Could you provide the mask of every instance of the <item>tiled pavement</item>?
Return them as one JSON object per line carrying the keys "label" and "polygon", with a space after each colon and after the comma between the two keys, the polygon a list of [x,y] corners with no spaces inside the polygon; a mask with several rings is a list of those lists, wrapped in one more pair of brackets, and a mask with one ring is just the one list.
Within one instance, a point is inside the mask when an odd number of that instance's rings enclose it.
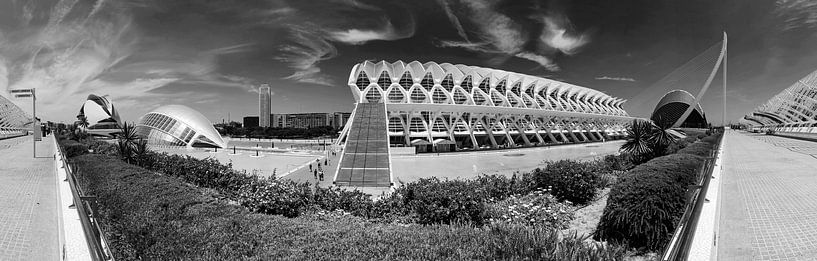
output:
{"label": "tiled pavement", "polygon": [[56,177],[54,171],[53,144],[48,137],[37,143],[37,158],[32,158],[31,135],[10,140],[0,141],[0,260],[57,260],[59,256],[59,234],[58,229]]}
{"label": "tiled pavement", "polygon": [[729,132],[726,137],[722,193],[721,215],[718,240],[718,260],[817,260],[817,158],[812,156],[817,150],[817,143],[759,134],[748,134],[736,132]]}

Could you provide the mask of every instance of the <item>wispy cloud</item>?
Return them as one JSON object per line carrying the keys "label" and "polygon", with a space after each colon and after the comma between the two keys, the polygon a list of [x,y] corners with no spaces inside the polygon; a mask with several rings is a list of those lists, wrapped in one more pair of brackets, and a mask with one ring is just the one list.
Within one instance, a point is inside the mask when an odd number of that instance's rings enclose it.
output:
{"label": "wispy cloud", "polygon": [[[555,11],[551,11],[532,14],[528,17],[512,17],[497,10],[497,1],[487,0],[459,1],[455,0],[438,0],[449,20],[457,30],[461,40],[441,40],[438,44],[442,47],[455,47],[493,55],[513,56],[532,61],[537,63],[549,70],[555,71],[560,69],[549,56],[559,52],[569,55],[576,53],[578,49],[588,42],[588,36],[581,34],[576,34],[570,31],[571,24],[565,16]],[[469,39],[463,25],[460,21],[458,14],[453,11],[452,5],[456,5],[456,9],[461,10],[472,28],[471,32],[476,36],[476,40]],[[521,23],[519,19],[525,20],[531,24],[537,24],[541,26],[541,31],[532,31]],[[493,59],[502,62],[505,59]]]}
{"label": "wispy cloud", "polygon": [[604,80],[619,81],[636,82],[636,80],[632,78],[628,77],[614,77],[606,76],[602,76],[600,77],[595,77],[596,80]]}

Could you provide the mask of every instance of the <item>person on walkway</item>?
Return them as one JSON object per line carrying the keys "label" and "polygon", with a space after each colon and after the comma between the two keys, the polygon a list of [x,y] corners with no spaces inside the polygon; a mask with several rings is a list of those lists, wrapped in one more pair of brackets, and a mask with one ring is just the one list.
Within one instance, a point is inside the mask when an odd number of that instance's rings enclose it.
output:
{"label": "person on walkway", "polygon": [[309,164],[309,170],[312,171],[313,169],[311,164]]}
{"label": "person on walkway", "polygon": [[316,170],[314,170],[313,174],[315,179],[317,180],[318,178],[318,171]]}
{"label": "person on walkway", "polygon": [[322,170],[319,174],[320,181],[324,181],[324,173]]}

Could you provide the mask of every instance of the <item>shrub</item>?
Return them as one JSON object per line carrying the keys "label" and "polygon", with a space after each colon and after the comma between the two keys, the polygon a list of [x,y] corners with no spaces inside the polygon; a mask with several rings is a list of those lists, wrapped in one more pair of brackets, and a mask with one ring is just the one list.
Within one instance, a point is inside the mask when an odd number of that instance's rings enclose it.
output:
{"label": "shrub", "polygon": [[77,174],[80,185],[87,194],[97,196],[97,216],[117,260],[318,260],[337,259],[360,260],[387,259],[400,260],[623,260],[626,251],[619,247],[584,242],[587,237],[568,235],[561,238],[559,232],[552,229],[503,224],[482,228],[457,225],[433,225],[425,226],[370,223],[358,218],[349,218],[341,212],[326,213],[320,217],[313,215],[295,218],[256,214],[214,196],[211,191],[188,185],[178,178],[158,174],[126,163],[116,158],[103,155],[84,155],[71,160],[80,170]]}
{"label": "shrub", "polygon": [[481,226],[485,218],[485,203],[487,199],[487,194],[484,189],[480,188],[476,182],[463,180],[441,180],[433,176],[432,178],[425,178],[407,184],[397,189],[388,200],[399,200],[401,206],[415,215],[419,224],[449,224],[457,222],[463,222]]}
{"label": "shrub", "polygon": [[62,144],[62,145],[64,149],[65,156],[69,158],[78,156],[83,155],[88,153],[88,146],[82,143],[72,140],[64,140]]}
{"label": "shrub", "polygon": [[655,250],[662,248],[668,241],[685,208],[687,186],[696,184],[698,171],[703,162],[701,157],[681,153],[669,155],[657,158],[636,167],[623,175],[621,180],[613,187],[595,234],[595,239],[627,244],[631,247]]}
{"label": "shrub", "polygon": [[488,206],[488,215],[492,223],[499,222],[518,224],[534,227],[544,227],[558,229],[564,229],[568,228],[568,223],[574,218],[574,211],[572,206],[559,202],[545,190],[537,190],[527,195],[519,197],[513,196]]}
{"label": "shrub", "polygon": [[554,162],[549,162],[544,169],[536,168],[533,173],[537,188],[549,188],[554,196],[561,201],[569,201],[581,205],[585,204],[594,199],[597,194],[597,190],[602,184],[599,176],[595,172],[596,168],[589,164],[571,160],[561,160]]}

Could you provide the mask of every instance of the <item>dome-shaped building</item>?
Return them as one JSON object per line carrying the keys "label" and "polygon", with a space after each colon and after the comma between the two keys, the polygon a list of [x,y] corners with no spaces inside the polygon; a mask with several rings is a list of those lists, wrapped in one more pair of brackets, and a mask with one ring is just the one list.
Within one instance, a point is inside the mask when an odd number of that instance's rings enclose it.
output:
{"label": "dome-shaped building", "polygon": [[[695,97],[687,91],[681,90],[673,90],[664,95],[660,100],[650,118],[653,122],[666,122],[670,124],[676,123],[683,113],[688,109],[691,104],[695,102]],[[673,127],[704,128],[708,125],[704,112],[700,104],[697,104],[690,114],[681,124]]]}
{"label": "dome-shaped building", "polygon": [[141,117],[136,127],[136,131],[137,135],[146,138],[151,145],[177,146],[194,147],[212,147],[225,148],[226,144],[208,119],[198,112],[188,107],[180,105],[168,105],[157,108]]}
{"label": "dome-shaped building", "polygon": [[113,104],[105,97],[98,96],[91,93],[81,108],[77,117],[79,119],[84,118],[89,122],[88,129],[119,129],[121,121],[118,111],[114,108]]}

